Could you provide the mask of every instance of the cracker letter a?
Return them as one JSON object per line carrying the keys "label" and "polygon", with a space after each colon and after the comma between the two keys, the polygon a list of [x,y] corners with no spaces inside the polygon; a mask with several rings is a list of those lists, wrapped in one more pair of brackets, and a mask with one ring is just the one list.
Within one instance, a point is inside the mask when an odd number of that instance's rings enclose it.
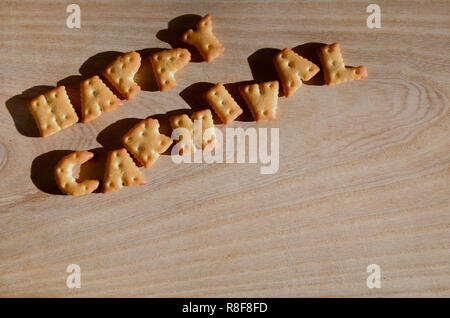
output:
{"label": "cracker letter a", "polygon": [[113,93],[100,78],[96,75],[82,82],[80,86],[81,94],[81,102],[82,122],[85,123],[90,121],[100,116],[102,112],[106,112],[114,110],[122,106],[123,102],[115,95]]}
{"label": "cracker letter a", "polygon": [[299,88],[301,87],[302,81],[308,81],[320,71],[319,67],[310,61],[300,56],[290,49],[286,48],[275,56],[273,62],[281,82],[285,96],[288,97]]}
{"label": "cracker letter a", "polygon": [[146,181],[143,175],[125,148],[122,148],[109,152],[107,158],[103,183],[103,192],[106,193],[122,189],[125,186],[136,186],[146,184]]}
{"label": "cracker letter a", "polygon": [[134,76],[138,70],[141,64],[141,58],[139,54],[135,52],[128,52],[128,53],[121,55],[104,70],[103,74],[108,80],[119,92],[122,96],[128,100],[132,99],[136,93],[140,92],[140,87],[134,80]]}

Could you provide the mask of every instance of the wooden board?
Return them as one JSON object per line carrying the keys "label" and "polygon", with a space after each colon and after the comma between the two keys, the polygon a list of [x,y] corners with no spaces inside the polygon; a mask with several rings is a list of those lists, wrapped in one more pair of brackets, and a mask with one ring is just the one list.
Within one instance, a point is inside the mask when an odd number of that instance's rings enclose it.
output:
{"label": "wooden board", "polygon": [[[450,178],[449,53],[450,40],[449,3],[445,1],[380,1],[382,29],[369,29],[366,25],[368,1],[262,1],[258,2],[210,1],[149,2],[145,1],[81,1],[81,29],[66,28],[66,4],[47,1],[0,1],[0,171],[0,296],[205,296],[265,296],[282,297],[319,296],[450,296]],[[98,193],[76,198],[59,194],[54,185],[52,171],[55,162],[68,151],[94,148],[99,159],[80,171],[80,178],[97,170],[100,176],[105,151],[119,147],[119,137],[138,120],[152,115],[166,123],[170,114],[203,108],[202,92],[214,82],[234,83],[276,79],[270,60],[278,48],[291,47],[309,55],[318,44],[340,42],[346,64],[368,66],[369,79],[327,87],[319,79],[304,85],[291,99],[280,98],[278,121],[255,124],[247,115],[229,127],[279,127],[279,170],[276,174],[260,175],[260,164],[175,164],[165,155],[151,168],[144,171],[149,184],[105,195]],[[178,74],[179,87],[168,92],[158,93],[146,60],[136,78],[144,90],[118,111],[108,113],[88,124],[78,124],[46,139],[37,137],[35,124],[26,108],[27,101],[54,86],[64,83],[76,105],[79,80],[100,72],[120,52],[139,50],[143,55],[176,45],[179,33],[207,12],[212,14],[216,35],[226,47],[226,52],[212,63],[191,63]],[[380,290],[366,287],[368,264],[380,264],[382,283]],[[67,266],[74,263],[81,267],[81,289],[66,288]]]}

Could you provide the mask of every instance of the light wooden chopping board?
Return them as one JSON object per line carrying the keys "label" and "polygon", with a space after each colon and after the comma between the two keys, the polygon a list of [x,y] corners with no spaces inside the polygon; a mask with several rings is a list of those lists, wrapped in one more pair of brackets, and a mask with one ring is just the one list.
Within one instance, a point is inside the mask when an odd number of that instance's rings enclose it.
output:
{"label": "light wooden chopping board", "polygon": [[[450,146],[449,85],[450,7],[448,1],[376,1],[381,9],[381,29],[369,29],[366,24],[368,1],[256,1],[250,2],[220,1],[75,1],[81,7],[81,29],[69,29],[66,24],[68,2],[34,1],[0,1],[0,140],[0,296],[200,296],[205,297],[228,296],[281,297],[320,296],[450,296]],[[289,99],[280,98],[278,120],[257,124],[245,116],[229,126],[279,128],[279,170],[276,174],[260,175],[260,164],[175,164],[165,155],[151,168],[143,170],[149,184],[105,195],[98,193],[75,198],[57,193],[51,172],[56,161],[69,150],[95,149],[98,159],[79,174],[102,173],[102,159],[106,151],[120,147],[118,139],[136,121],[152,115],[164,122],[170,114],[206,107],[201,94],[212,82],[234,83],[275,79],[271,59],[276,50],[289,46],[310,55],[317,44],[339,42],[347,65],[367,65],[369,79],[328,87],[318,79],[304,86]],[[146,59],[137,77],[144,90],[118,110],[105,114],[89,124],[78,124],[45,139],[37,137],[35,124],[25,105],[28,100],[59,84],[66,85],[75,101],[79,80],[100,72],[119,52],[138,50],[144,55],[176,44],[179,33],[205,13],[212,13],[215,33],[227,50],[212,63],[190,63],[178,76],[179,87],[163,93],[156,91]],[[66,285],[68,264],[79,264],[81,271],[81,289],[69,289]],[[368,289],[366,282],[370,263],[381,266],[381,288]]]}

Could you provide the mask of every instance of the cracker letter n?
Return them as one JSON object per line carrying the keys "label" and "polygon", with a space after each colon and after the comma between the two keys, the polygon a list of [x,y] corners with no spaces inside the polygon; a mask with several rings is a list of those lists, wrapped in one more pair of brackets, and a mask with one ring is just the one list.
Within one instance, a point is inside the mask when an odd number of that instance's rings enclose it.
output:
{"label": "cracker letter n", "polygon": [[257,122],[262,121],[272,120],[276,119],[277,111],[277,107],[279,86],[278,81],[272,81],[268,82],[264,82],[259,84],[255,84],[247,85],[239,87],[240,92],[247,104],[251,112],[253,117]]}
{"label": "cracker letter n", "polygon": [[55,177],[56,183],[59,189],[64,193],[76,196],[90,193],[97,189],[99,182],[98,180],[85,180],[79,183],[75,179],[72,174],[73,167],[78,164],[80,165],[88,161],[94,156],[92,152],[86,151],[77,151],[67,155],[60,159],[55,168]]}
{"label": "cracker letter n", "polygon": [[212,32],[212,19],[210,14],[208,14],[204,17],[197,23],[196,30],[190,29],[182,35],[182,41],[188,44],[196,47],[200,54],[206,62],[210,62],[225,51],[225,47],[220,43]]}
{"label": "cracker letter n", "polygon": [[122,189],[125,186],[136,186],[146,184],[146,181],[143,175],[127,151],[123,148],[108,152],[103,183],[103,192],[106,193]]}
{"label": "cracker letter n", "polygon": [[195,148],[193,142],[193,135],[194,125],[191,119],[185,114],[181,114],[183,115],[178,115],[170,117],[170,123],[173,130],[180,128],[187,130],[182,134],[180,134],[178,138],[178,143],[177,143],[179,151],[179,155],[182,156],[186,154],[194,152]]}
{"label": "cracker letter n", "polygon": [[308,81],[317,74],[320,70],[318,66],[306,59],[300,56],[290,49],[286,48],[275,56],[273,62],[280,79],[283,89],[284,95],[288,97],[299,88],[301,87],[302,81]]}
{"label": "cracker letter n", "polygon": [[205,98],[208,103],[213,109],[218,116],[224,124],[228,124],[237,118],[243,111],[226,89],[222,83],[218,83],[205,93]]}
{"label": "cracker letter n", "polygon": [[152,65],[153,70],[156,81],[161,92],[176,87],[177,83],[175,77],[175,73],[179,70],[185,67],[189,62],[191,57],[190,53],[187,49],[179,48],[175,48],[177,49],[166,50],[156,53],[150,56],[150,61]]}
{"label": "cracker letter n", "polygon": [[159,123],[157,119],[148,118],[138,123],[125,134],[122,139],[122,143],[128,150],[145,168],[149,168],[159,157],[161,153],[165,152],[169,148],[172,143],[172,139],[169,137],[159,133]]}
{"label": "cracker letter n", "polygon": [[132,99],[136,93],[140,92],[140,87],[134,80],[134,76],[138,70],[141,64],[141,58],[139,54],[135,52],[129,52],[116,58],[116,60],[109,65],[106,70],[103,71],[103,74],[108,80],[119,92],[122,96],[128,100]]}
{"label": "cracker letter n", "polygon": [[80,86],[81,92],[81,102],[82,122],[85,123],[90,121],[100,116],[102,112],[106,112],[114,110],[122,106],[123,102],[116,96],[113,93],[103,82],[100,78],[96,75],[82,82]]}
{"label": "cracker letter n", "polygon": [[327,85],[331,85],[338,84],[344,82],[366,78],[368,75],[367,69],[365,66],[353,67],[346,67],[343,60],[339,44],[334,42],[333,44],[324,46],[318,49],[318,54],[321,62],[324,75],[325,81]]}
{"label": "cracker letter n", "polygon": [[52,90],[31,100],[28,105],[28,107],[35,120],[42,137],[47,137],[61,130],[78,122],[78,117],[70,101],[64,86],[60,86]]}
{"label": "cracker letter n", "polygon": [[[198,129],[195,125],[196,121],[201,121],[201,125],[202,129],[201,134],[201,140],[195,140],[195,147],[204,149],[208,144],[212,144],[210,149],[213,149],[216,145],[216,135],[215,133],[213,119],[211,111],[208,108],[203,110],[194,112],[191,116],[192,120],[194,120],[194,129]],[[194,132],[195,136],[199,134]],[[199,138],[194,138],[197,139]]]}

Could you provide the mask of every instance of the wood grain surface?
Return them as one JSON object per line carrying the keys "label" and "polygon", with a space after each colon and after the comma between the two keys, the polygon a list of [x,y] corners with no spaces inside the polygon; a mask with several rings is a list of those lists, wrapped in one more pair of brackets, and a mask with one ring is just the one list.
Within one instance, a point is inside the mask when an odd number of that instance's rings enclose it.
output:
{"label": "wood grain surface", "polygon": [[[449,87],[450,7],[448,1],[375,1],[381,6],[382,29],[369,29],[366,25],[368,1],[160,1],[76,1],[81,7],[81,30],[66,27],[68,1],[0,1],[0,184],[0,296],[76,297],[133,296],[275,297],[324,296],[450,296],[450,144]],[[169,115],[206,107],[201,95],[214,82],[223,81],[232,89],[241,82],[277,79],[270,59],[278,50],[288,46],[311,58],[318,44],[339,42],[347,65],[367,65],[369,78],[327,88],[320,74],[288,99],[280,97],[277,121],[255,124],[246,108],[243,116],[229,127],[279,127],[279,170],[276,174],[260,175],[260,164],[174,164],[166,154],[152,168],[143,170],[149,184],[107,194],[95,193],[80,197],[61,195],[54,184],[52,170],[57,160],[70,151],[94,149],[97,159],[80,169],[80,179],[96,174],[102,177],[105,153],[120,146],[119,139],[137,120],[152,116],[167,124]],[[26,107],[27,101],[55,86],[65,84],[75,106],[79,106],[78,86],[81,80],[100,72],[121,52],[138,50],[145,60],[136,78],[144,90],[121,108],[86,124],[79,123],[48,138],[38,138],[36,125]],[[206,13],[212,13],[215,33],[227,50],[211,64],[196,59],[178,74],[178,87],[164,93],[157,92],[146,54],[179,45],[178,36]],[[66,267],[73,263],[81,267],[81,289],[66,288]],[[380,264],[382,283],[380,290],[366,287],[368,264]]]}

